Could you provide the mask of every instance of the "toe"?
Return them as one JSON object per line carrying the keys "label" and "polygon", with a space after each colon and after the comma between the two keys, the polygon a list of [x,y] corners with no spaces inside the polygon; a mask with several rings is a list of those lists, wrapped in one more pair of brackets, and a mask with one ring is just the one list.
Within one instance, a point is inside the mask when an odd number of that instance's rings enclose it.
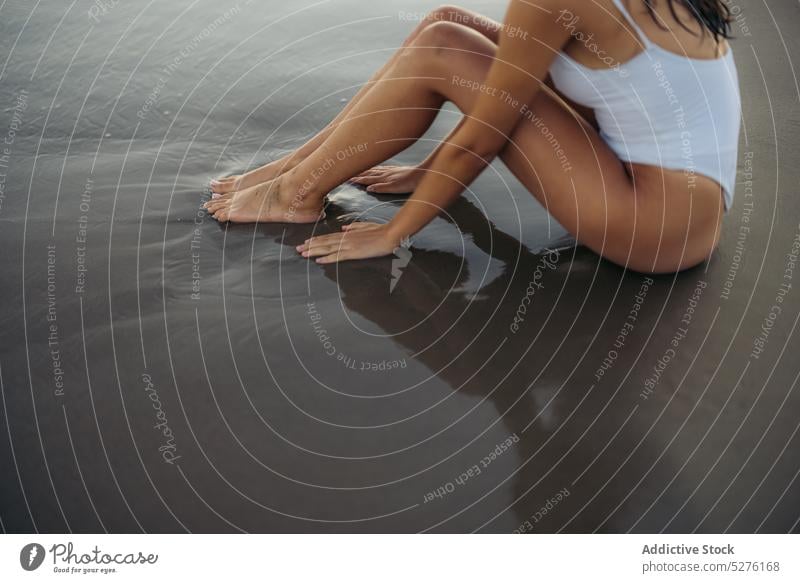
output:
{"label": "toe", "polygon": [[207,204],[213,204],[222,202],[228,200],[233,197],[236,191],[230,191],[232,192],[220,193],[212,193],[212,199]]}
{"label": "toe", "polygon": [[225,200],[213,200],[207,207],[207,209],[210,214],[214,214],[216,212],[220,209],[226,207],[227,205]]}
{"label": "toe", "polygon": [[235,189],[241,177],[239,176],[232,176],[220,179],[212,180],[210,185],[213,192],[222,194],[227,193]]}

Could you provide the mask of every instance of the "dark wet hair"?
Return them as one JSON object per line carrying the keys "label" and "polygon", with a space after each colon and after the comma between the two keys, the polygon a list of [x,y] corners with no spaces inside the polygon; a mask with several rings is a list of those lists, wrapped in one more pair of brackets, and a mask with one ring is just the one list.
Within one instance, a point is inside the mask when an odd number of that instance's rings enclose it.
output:
{"label": "dark wet hair", "polygon": [[[675,4],[678,3],[686,7],[702,27],[703,34],[710,33],[718,43],[721,39],[731,39],[731,11],[724,0],[666,0],[673,18],[686,30],[690,30],[686,25],[677,15],[675,9]],[[647,9],[654,21],[662,28],[666,28],[654,11],[654,0],[644,0]]]}

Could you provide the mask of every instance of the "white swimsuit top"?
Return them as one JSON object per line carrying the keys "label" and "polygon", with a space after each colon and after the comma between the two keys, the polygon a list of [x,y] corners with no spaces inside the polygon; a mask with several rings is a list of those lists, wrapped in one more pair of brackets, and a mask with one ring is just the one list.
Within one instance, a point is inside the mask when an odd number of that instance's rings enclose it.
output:
{"label": "white swimsuit top", "polygon": [[[720,184],[724,192],[725,211],[731,207],[735,187],[738,152],[738,140],[741,121],[741,106],[737,71],[731,49],[722,57],[714,59],[694,59],[678,55],[651,42],[631,16],[621,0],[612,0],[639,36],[645,50],[623,64],[609,63],[610,69],[591,69],[577,62],[564,53],[560,53],[549,70],[556,88],[574,102],[593,109],[603,138],[621,160],[681,170],[690,175],[694,173],[710,177]],[[586,42],[588,48],[597,46]]]}

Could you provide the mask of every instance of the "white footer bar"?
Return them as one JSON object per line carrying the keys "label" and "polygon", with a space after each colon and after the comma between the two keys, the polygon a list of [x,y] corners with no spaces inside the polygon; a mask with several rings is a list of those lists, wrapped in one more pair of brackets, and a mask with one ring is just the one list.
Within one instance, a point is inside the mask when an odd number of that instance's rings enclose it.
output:
{"label": "white footer bar", "polygon": [[479,535],[7,535],[0,536],[0,581],[99,581],[128,582],[177,581],[196,576],[200,582],[222,577],[231,582],[255,580],[260,581],[388,582],[419,583],[443,579],[459,583],[495,581],[577,580],[580,576],[595,581],[651,581],[672,580],[728,582],[738,580],[752,582],[800,581],[800,538],[787,535]]}

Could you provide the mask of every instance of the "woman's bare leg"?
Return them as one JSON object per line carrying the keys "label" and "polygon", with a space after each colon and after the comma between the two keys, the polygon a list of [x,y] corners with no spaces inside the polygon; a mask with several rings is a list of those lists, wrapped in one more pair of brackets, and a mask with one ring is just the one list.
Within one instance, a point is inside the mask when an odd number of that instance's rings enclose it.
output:
{"label": "woman's bare leg", "polygon": [[[470,107],[475,97],[470,90],[452,82],[454,72],[481,79],[493,59],[484,52],[496,46],[487,38],[470,28],[447,22],[429,24],[399,56],[378,83],[373,85],[351,110],[347,118],[336,126],[320,146],[292,170],[269,182],[223,195],[207,203],[206,207],[218,220],[244,222],[313,222],[321,212],[324,195],[358,173],[397,154],[415,142],[429,127],[444,102],[448,99]],[[470,37],[465,49],[452,50],[448,48],[453,35]]]}
{"label": "woman's bare leg", "polygon": [[[634,184],[623,165],[593,127],[544,88],[528,106],[532,115],[524,115],[501,154],[502,161],[560,223],[582,243],[612,262],[643,272],[673,272],[702,262],[714,249],[719,233],[720,196],[704,196],[680,183],[680,173],[663,173],[667,188]],[[497,47],[483,36],[456,24],[442,23],[430,26],[400,57],[382,83],[373,87],[353,109],[348,119],[333,130],[322,146],[292,171],[267,185],[265,189],[238,192],[211,203],[211,210],[220,221],[248,213],[260,220],[285,220],[287,213],[318,216],[324,195],[350,177],[403,149],[426,129],[441,102],[449,98],[464,112],[470,112],[477,94],[451,82],[455,76],[482,83],[490,67]],[[325,161],[332,159],[334,164],[319,172]],[[336,152],[351,152],[340,161]],[[365,144],[365,148],[353,149],[356,144]],[[272,210],[260,215],[270,204]]]}
{"label": "woman's bare leg", "polygon": [[432,11],[417,26],[393,55],[370,79],[356,94],[345,107],[327,126],[297,149],[283,157],[244,174],[211,180],[212,191],[216,193],[225,193],[250,187],[271,180],[292,169],[315,151],[327,138],[336,126],[345,120],[352,110],[360,101],[373,85],[379,82],[395,63],[400,53],[416,40],[419,34],[429,25],[436,22],[453,22],[469,27],[485,36],[493,42],[497,41],[501,24],[489,18],[458,6],[444,5]]}

